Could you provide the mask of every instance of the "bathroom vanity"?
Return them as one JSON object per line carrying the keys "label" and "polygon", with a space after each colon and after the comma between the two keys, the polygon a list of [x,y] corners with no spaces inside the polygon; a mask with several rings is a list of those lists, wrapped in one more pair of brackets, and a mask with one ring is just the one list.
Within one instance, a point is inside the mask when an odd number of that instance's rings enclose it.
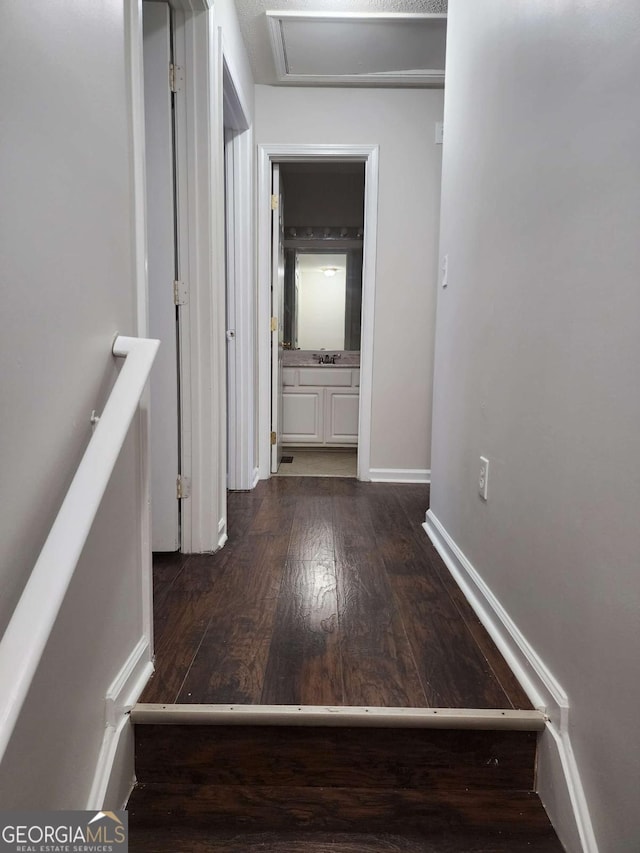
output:
{"label": "bathroom vanity", "polygon": [[342,352],[334,364],[318,363],[318,356],[311,352],[285,352],[282,366],[283,391],[283,407],[282,444],[303,447],[351,447],[357,445],[358,437],[359,380],[360,379],[359,352]]}

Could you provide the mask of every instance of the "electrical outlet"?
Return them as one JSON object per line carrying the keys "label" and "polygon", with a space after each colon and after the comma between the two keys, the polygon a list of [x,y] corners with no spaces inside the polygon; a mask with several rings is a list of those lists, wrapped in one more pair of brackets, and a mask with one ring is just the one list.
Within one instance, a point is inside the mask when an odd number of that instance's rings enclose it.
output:
{"label": "electrical outlet", "polygon": [[441,284],[443,288],[446,288],[448,284],[448,253],[443,257],[441,269],[442,271]]}
{"label": "electrical outlet", "polygon": [[484,500],[488,500],[488,486],[489,460],[484,457],[480,457],[480,469],[478,483],[478,489],[480,497]]}

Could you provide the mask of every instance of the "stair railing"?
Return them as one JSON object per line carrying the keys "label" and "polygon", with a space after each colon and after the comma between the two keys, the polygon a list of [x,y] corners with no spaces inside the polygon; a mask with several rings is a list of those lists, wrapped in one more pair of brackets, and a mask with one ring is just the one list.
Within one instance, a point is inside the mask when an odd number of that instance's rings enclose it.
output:
{"label": "stair railing", "polygon": [[121,336],[117,336],[112,347],[113,355],[125,360],[100,418],[95,420],[95,429],[60,509],[0,643],[0,760],[2,760],[87,539],[147,381],[159,344],[158,340]]}

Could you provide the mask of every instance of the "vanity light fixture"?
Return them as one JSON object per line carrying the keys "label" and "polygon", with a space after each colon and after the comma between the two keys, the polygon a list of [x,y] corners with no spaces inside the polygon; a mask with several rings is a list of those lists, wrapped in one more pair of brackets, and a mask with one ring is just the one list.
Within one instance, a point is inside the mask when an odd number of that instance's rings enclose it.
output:
{"label": "vanity light fixture", "polygon": [[322,271],[326,277],[331,277],[335,276],[339,268],[335,267],[324,267],[320,269],[322,270]]}

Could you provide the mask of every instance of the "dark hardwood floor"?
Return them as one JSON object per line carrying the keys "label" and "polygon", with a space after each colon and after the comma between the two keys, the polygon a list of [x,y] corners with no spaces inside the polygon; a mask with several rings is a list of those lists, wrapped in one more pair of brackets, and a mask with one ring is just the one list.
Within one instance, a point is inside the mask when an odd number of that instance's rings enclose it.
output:
{"label": "dark hardwood floor", "polygon": [[428,486],[371,484],[340,478],[275,478],[262,482],[250,493],[229,493],[229,542],[217,555],[156,555],[154,563],[156,672],[142,697],[142,702],[345,705],[527,709],[530,703],[421,528],[428,502]]}

